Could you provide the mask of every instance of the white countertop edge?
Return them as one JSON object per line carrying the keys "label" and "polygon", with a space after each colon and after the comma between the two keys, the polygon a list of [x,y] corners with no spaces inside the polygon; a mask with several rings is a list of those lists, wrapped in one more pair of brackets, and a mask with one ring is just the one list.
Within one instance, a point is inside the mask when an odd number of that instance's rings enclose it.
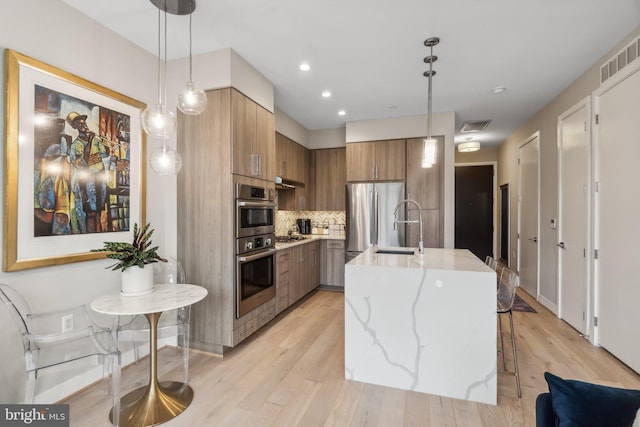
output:
{"label": "white countertop edge", "polygon": [[275,246],[276,250],[281,250],[308,243],[315,241],[322,240],[338,240],[345,241],[345,235],[304,235],[305,239],[297,241],[291,242],[276,242]]}
{"label": "white countertop edge", "polygon": [[[487,273],[495,275],[494,271],[467,249],[424,248],[424,254],[419,254],[416,247],[413,255],[381,254],[376,253],[377,250],[382,248],[375,247],[371,247],[346,264],[346,268],[369,268],[373,267],[382,268],[397,268],[420,269],[466,271]],[[384,248],[385,249],[395,249],[393,248]]]}

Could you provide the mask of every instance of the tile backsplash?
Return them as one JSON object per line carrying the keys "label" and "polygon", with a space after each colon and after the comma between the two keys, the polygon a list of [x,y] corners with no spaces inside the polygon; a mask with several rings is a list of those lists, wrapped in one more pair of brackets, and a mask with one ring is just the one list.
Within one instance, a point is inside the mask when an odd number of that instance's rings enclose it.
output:
{"label": "tile backsplash", "polygon": [[345,211],[296,211],[278,210],[276,213],[276,235],[280,236],[287,235],[289,230],[291,230],[297,219],[304,218],[310,219],[312,224],[312,229],[321,228],[322,233],[316,233],[320,234],[344,235],[346,219]]}

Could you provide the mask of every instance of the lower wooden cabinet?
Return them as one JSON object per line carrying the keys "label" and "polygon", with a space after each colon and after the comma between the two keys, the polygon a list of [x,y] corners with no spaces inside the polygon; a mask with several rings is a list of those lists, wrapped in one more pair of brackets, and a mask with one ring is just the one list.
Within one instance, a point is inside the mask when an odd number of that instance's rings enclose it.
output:
{"label": "lower wooden cabinet", "polygon": [[345,244],[344,240],[322,240],[321,249],[321,269],[320,284],[329,286],[340,287],[344,287],[345,257]]}
{"label": "lower wooden cabinet", "polygon": [[311,241],[303,244],[284,249],[279,249],[276,256],[276,314],[280,313],[306,295],[310,292],[317,288],[320,282],[320,241]]}
{"label": "lower wooden cabinet", "polygon": [[276,315],[285,310],[289,305],[290,269],[290,265],[291,251],[287,250],[278,251],[276,257],[276,299],[275,306]]}

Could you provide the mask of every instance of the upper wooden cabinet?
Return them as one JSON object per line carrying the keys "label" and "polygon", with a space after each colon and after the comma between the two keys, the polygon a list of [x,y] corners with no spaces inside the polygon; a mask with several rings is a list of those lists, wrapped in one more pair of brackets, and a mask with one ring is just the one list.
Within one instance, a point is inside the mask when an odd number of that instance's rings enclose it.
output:
{"label": "upper wooden cabinet", "polygon": [[346,145],[346,161],[347,169],[346,173],[347,181],[383,181],[404,180],[406,172],[406,147],[405,140],[390,140],[386,141],[377,141],[358,143],[350,143]]}
{"label": "upper wooden cabinet", "polygon": [[323,211],[340,211],[345,210],[346,200],[345,201],[346,181],[346,148],[333,148],[327,149],[314,150],[315,162],[315,209]]}
{"label": "upper wooden cabinet", "polygon": [[439,209],[441,196],[441,175],[443,170],[442,166],[444,158],[443,154],[444,148],[443,137],[438,138],[437,155],[437,162],[429,168],[422,168],[421,164],[423,148],[423,138],[407,139],[407,174],[406,181],[407,197],[416,201],[420,204],[423,209]]}
{"label": "upper wooden cabinet", "polygon": [[301,182],[305,182],[305,175],[308,165],[308,150],[304,147],[280,133],[275,133],[276,159],[276,175],[294,181]]}
{"label": "upper wooden cabinet", "polygon": [[[406,160],[407,168],[407,175],[406,184],[407,198],[417,201],[422,206],[423,224],[423,238],[425,247],[444,247],[444,241],[443,193],[442,188],[444,169],[443,165],[444,157],[444,141],[443,137],[437,137],[438,142],[436,163],[429,168],[422,168],[421,163],[423,148],[423,138],[407,139],[407,156]],[[418,227],[408,227],[407,236],[407,246],[416,246],[418,241]],[[409,213],[410,219],[418,219],[418,214],[416,210],[411,209]]]}
{"label": "upper wooden cabinet", "polygon": [[260,106],[233,88],[231,94],[232,154],[232,173],[272,181],[275,176],[275,122],[273,114]]}

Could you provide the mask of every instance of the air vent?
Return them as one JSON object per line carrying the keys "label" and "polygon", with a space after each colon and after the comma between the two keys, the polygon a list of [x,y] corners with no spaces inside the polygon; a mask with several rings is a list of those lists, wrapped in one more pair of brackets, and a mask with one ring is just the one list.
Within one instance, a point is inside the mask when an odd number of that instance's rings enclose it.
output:
{"label": "air vent", "polygon": [[613,57],[605,62],[600,68],[601,78],[601,84],[603,83],[615,75],[629,64],[637,59],[640,55],[640,38],[630,44],[619,52]]}
{"label": "air vent", "polygon": [[461,133],[467,133],[478,132],[482,131],[487,128],[491,121],[489,119],[484,121],[467,121],[463,123],[459,131]]}

